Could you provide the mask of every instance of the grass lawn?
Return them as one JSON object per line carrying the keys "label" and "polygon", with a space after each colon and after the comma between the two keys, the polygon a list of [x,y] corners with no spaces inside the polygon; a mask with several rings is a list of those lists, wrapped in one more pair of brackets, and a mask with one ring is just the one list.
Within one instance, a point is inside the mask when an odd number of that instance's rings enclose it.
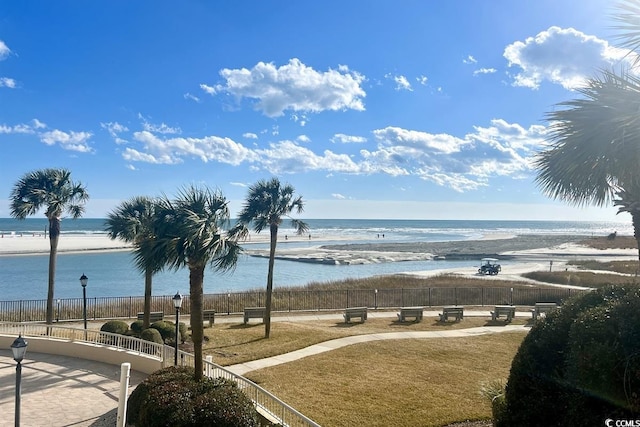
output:
{"label": "grass lawn", "polygon": [[[392,318],[371,318],[362,324],[358,322],[347,324],[337,320],[322,320],[302,322],[272,322],[270,338],[264,339],[264,327],[263,323],[235,324],[220,323],[204,329],[205,339],[202,352],[206,355],[212,355],[214,363],[224,366],[265,358],[293,351],[329,340],[348,336],[387,332],[410,331],[437,331],[493,325],[504,325],[502,321],[492,322],[489,317],[485,318],[468,317],[459,322],[448,322],[444,324],[436,321],[436,318],[426,318],[421,322],[398,323]],[[511,324],[526,324],[528,320],[517,318]]]}
{"label": "grass lawn", "polygon": [[490,404],[480,394],[481,385],[492,380],[507,378],[512,359],[525,335],[519,331],[492,335],[464,338],[407,340],[373,342],[354,345],[282,365],[249,373],[247,377],[262,386],[323,426],[440,426],[459,421],[491,418]]}

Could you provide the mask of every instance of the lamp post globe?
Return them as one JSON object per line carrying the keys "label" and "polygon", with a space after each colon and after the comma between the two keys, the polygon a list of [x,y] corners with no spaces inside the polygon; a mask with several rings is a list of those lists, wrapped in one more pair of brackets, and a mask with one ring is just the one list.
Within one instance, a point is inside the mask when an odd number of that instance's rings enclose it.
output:
{"label": "lamp post globe", "polygon": [[85,334],[85,338],[86,340],[87,320],[87,305],[86,292],[86,288],[88,281],[88,277],[83,273],[79,280],[80,280],[81,285],[83,290],[83,314],[84,324]]}
{"label": "lamp post globe", "polygon": [[174,362],[174,366],[177,366],[178,362],[178,355],[179,333],[179,313],[181,306],[183,298],[179,292],[177,292],[173,299],[174,306],[176,310],[175,337],[175,341]]}
{"label": "lamp post globe", "polygon": [[19,337],[14,340],[10,347],[12,351],[14,360],[17,362],[16,371],[15,403],[15,427],[20,427],[20,414],[21,392],[21,373],[22,367],[21,363],[27,351],[28,342],[23,339],[20,334]]}

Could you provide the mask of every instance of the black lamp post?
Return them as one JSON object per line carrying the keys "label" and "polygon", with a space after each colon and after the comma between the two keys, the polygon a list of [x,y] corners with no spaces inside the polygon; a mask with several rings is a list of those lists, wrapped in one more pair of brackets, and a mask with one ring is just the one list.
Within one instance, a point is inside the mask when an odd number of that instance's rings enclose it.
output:
{"label": "black lamp post", "polygon": [[87,305],[86,292],[86,288],[88,281],[88,277],[83,273],[79,280],[80,280],[81,285],[83,290],[83,317],[84,321],[85,337],[86,339],[87,321]]}
{"label": "black lamp post", "polygon": [[14,360],[17,362],[16,373],[15,402],[15,427],[20,427],[20,411],[21,389],[21,373],[22,367],[21,363],[26,353],[28,343],[19,335],[10,346],[12,351]]}
{"label": "black lamp post", "polygon": [[173,299],[174,306],[176,310],[176,319],[175,342],[174,365],[177,366],[178,362],[178,354],[179,332],[179,312],[181,307],[182,301],[182,297],[178,291]]}

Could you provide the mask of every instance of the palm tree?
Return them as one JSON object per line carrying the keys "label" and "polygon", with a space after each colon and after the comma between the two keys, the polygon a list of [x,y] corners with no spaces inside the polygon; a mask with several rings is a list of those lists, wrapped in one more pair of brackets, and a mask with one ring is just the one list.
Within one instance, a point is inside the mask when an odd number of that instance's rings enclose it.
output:
{"label": "palm tree", "polygon": [[44,169],[30,172],[24,175],[14,186],[10,195],[11,205],[11,216],[18,219],[24,219],[45,208],[45,214],[49,222],[49,233],[50,245],[48,287],[46,314],[46,324],[53,324],[53,306],[57,249],[61,227],[61,216],[65,211],[75,219],[81,217],[84,211],[84,203],[88,200],[89,196],[84,186],[71,180],[70,171],[63,169]]}
{"label": "palm tree", "polygon": [[155,203],[153,199],[143,196],[139,196],[124,202],[107,216],[106,225],[106,231],[111,239],[118,238],[134,245],[134,253],[136,265],[140,271],[144,273],[145,277],[143,328],[148,328],[150,324],[152,281],[153,275],[163,268],[163,260],[154,258],[155,254],[152,249],[156,239],[154,227]]}
{"label": "palm tree", "polygon": [[191,304],[190,320],[194,350],[196,380],[203,377],[202,345],[203,341],[203,284],[205,267],[209,265],[220,271],[226,271],[235,268],[241,248],[234,237],[225,232],[225,228],[229,223],[229,215],[228,202],[220,192],[214,192],[206,188],[191,187],[180,190],[174,202],[164,197],[157,202],[155,220],[156,240],[152,247],[152,256],[156,259],[163,259],[167,266],[176,270],[185,266],[189,269],[190,304]]}
{"label": "palm tree", "polygon": [[619,212],[629,212],[632,218],[635,237],[640,246],[640,177],[638,170],[640,163],[640,116],[636,115],[640,108],[640,79],[627,72],[617,73],[601,72],[601,77],[592,78],[584,88],[577,90],[583,97],[559,104],[560,109],[547,115],[550,122],[549,147],[537,155],[534,165],[539,170],[536,180],[543,192],[551,197],[579,206],[590,204],[604,206],[612,202],[619,207]]}
{"label": "palm tree", "polygon": [[[265,306],[266,310],[265,317],[265,338],[269,338],[270,332],[273,280],[274,264],[278,230],[284,216],[288,217],[291,212],[295,210],[299,213],[303,212],[304,204],[301,196],[294,197],[294,188],[288,184],[282,185],[277,177],[267,181],[262,179],[250,187],[245,204],[239,214],[238,221],[241,226],[247,226],[252,223],[254,231],[258,233],[268,227],[270,232],[270,246]],[[303,221],[291,218],[292,227],[296,229],[297,235],[307,232],[309,228]]]}

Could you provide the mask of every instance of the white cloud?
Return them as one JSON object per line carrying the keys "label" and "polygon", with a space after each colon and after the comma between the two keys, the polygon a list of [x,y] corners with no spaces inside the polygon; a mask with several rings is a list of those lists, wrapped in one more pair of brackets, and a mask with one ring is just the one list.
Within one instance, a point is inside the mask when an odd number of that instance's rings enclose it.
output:
{"label": "white cloud", "polygon": [[215,95],[218,91],[219,90],[215,87],[210,86],[205,84],[200,84],[200,88],[205,92],[210,95]]}
{"label": "white cloud", "polygon": [[337,193],[332,193],[331,195],[333,199],[343,200],[347,199],[344,195]]}
{"label": "white cloud", "polygon": [[311,139],[306,135],[299,135],[295,140],[303,143],[307,143],[311,142]]}
{"label": "white cloud", "polygon": [[251,162],[254,156],[250,150],[228,138],[223,138],[215,136],[209,136],[201,138],[186,138],[178,137],[163,139],[146,130],[134,133],[134,140],[141,143],[144,150],[129,149],[124,152],[123,157],[130,161],[144,161],[152,163],[161,163],[172,164],[182,162],[185,157],[195,157],[204,162],[214,161],[234,165],[247,161]]}
{"label": "white cloud", "polygon": [[358,165],[352,161],[348,155],[344,154],[337,154],[327,150],[320,156],[309,149],[301,146],[291,141],[283,141],[270,144],[269,148],[255,150],[259,166],[274,174],[287,173],[298,173],[312,171],[328,171],[348,173],[357,173],[360,171]]}
{"label": "white cloud", "polygon": [[48,145],[53,145],[58,144],[64,149],[74,151],[87,153],[93,151],[89,145],[89,139],[94,135],[90,132],[73,132],[75,131],[66,132],[55,129],[51,131],[41,133],[40,138],[42,142]]}
{"label": "white cloud", "polygon": [[140,113],[138,113],[138,117],[142,123],[143,130],[147,132],[165,134],[179,134],[183,131],[178,127],[171,127],[164,123],[164,122],[159,125],[151,123],[147,118]]}
{"label": "white cloud", "polygon": [[258,139],[258,135],[254,133],[248,132],[247,132],[242,135],[244,138],[251,139]]}
{"label": "white cloud", "polygon": [[424,132],[408,130],[396,127],[389,127],[373,131],[375,138],[384,143],[408,147],[413,147],[419,149],[427,149],[448,154],[460,151],[461,146],[469,142],[446,134],[441,134],[435,135]]}
{"label": "white cloud", "polygon": [[100,123],[100,125],[103,129],[107,130],[110,135],[115,138],[118,137],[119,134],[123,132],[127,132],[129,129],[125,126],[117,122],[109,122],[105,123]]}
{"label": "white cloud", "polygon": [[475,70],[473,73],[474,76],[481,74],[492,74],[497,72],[498,71],[494,68],[482,68]]}
{"label": "white cloud", "polygon": [[37,119],[33,119],[32,122],[32,127],[36,129],[42,129],[47,127],[47,125],[45,123],[41,122]]}
{"label": "white cloud", "polygon": [[0,60],[3,60],[7,58],[11,53],[11,51],[7,45],[1,40],[0,41]]}
{"label": "white cloud", "polygon": [[[488,126],[476,126],[471,133],[460,136],[441,133],[437,134],[391,126],[372,131],[377,145],[370,149],[362,149],[357,153],[342,153],[335,150],[315,152],[305,135],[300,135],[295,141],[285,140],[270,143],[266,148],[249,147],[228,138],[209,136],[197,138],[168,137],[144,131],[134,133],[134,143],[139,145],[124,150],[123,158],[129,162],[146,162],[160,164],[176,164],[192,159],[198,159],[203,162],[217,162],[237,166],[245,163],[252,171],[264,171],[274,174],[285,174],[319,172],[332,176],[336,174],[406,176],[416,177],[461,192],[487,187],[493,177],[504,176],[521,178],[531,173],[531,157],[544,143],[547,129],[540,125],[526,127],[500,119],[493,119]],[[337,134],[332,138],[332,142],[355,143],[365,142],[365,138],[343,134]]]}
{"label": "white cloud", "polygon": [[542,82],[546,80],[570,90],[582,86],[588,78],[594,75],[597,70],[608,69],[622,61],[633,61],[635,55],[630,55],[625,58],[629,51],[613,47],[606,41],[571,28],[563,29],[555,25],[533,37],[529,37],[524,41],[516,41],[505,48],[503,55],[508,61],[510,67],[516,67],[521,70],[513,76],[513,85],[537,89]]}
{"label": "white cloud", "polygon": [[249,185],[245,183],[239,182],[230,182],[229,184],[233,186],[239,186],[237,187],[247,188]]}
{"label": "white cloud", "polygon": [[331,142],[336,143],[336,142],[343,143],[364,143],[368,140],[365,137],[355,136],[338,133],[339,134],[335,134],[331,139]]}
{"label": "white cloud", "polygon": [[330,69],[321,73],[302,63],[299,59],[293,58],[285,65],[278,67],[272,63],[259,62],[251,69],[222,69],[219,75],[224,79],[224,83],[214,87],[203,84],[199,85],[204,91],[212,95],[225,92],[240,100],[244,98],[255,100],[254,107],[268,117],[282,116],[286,111],[312,113],[348,110],[364,111],[363,97],[367,96],[361,85],[365,77],[343,65],[338,66],[338,70]]}
{"label": "white cloud", "polygon": [[424,86],[426,86],[428,82],[428,78],[426,76],[422,75],[418,77],[415,79],[419,82],[418,83]]}
{"label": "white cloud", "polygon": [[463,59],[463,63],[466,64],[473,64],[477,63],[477,61],[472,55],[468,55],[467,58]]}
{"label": "white cloud", "polygon": [[194,101],[199,103],[200,102],[201,102],[200,98],[196,96],[189,93],[184,93],[186,94],[183,94],[184,99],[186,99]]}
{"label": "white cloud", "polygon": [[389,73],[385,75],[385,78],[390,79],[392,79],[396,84],[396,90],[402,90],[413,91],[413,89],[411,85],[406,77],[402,75],[394,75]]}
{"label": "white cloud", "polygon": [[42,123],[37,119],[32,119],[30,124],[19,124],[11,126],[10,125],[0,124],[0,134],[34,134],[40,129],[46,128],[46,124]]}
{"label": "white cloud", "polygon": [[14,79],[5,77],[0,77],[0,87],[5,87],[10,88],[12,89],[16,87],[16,82]]}

